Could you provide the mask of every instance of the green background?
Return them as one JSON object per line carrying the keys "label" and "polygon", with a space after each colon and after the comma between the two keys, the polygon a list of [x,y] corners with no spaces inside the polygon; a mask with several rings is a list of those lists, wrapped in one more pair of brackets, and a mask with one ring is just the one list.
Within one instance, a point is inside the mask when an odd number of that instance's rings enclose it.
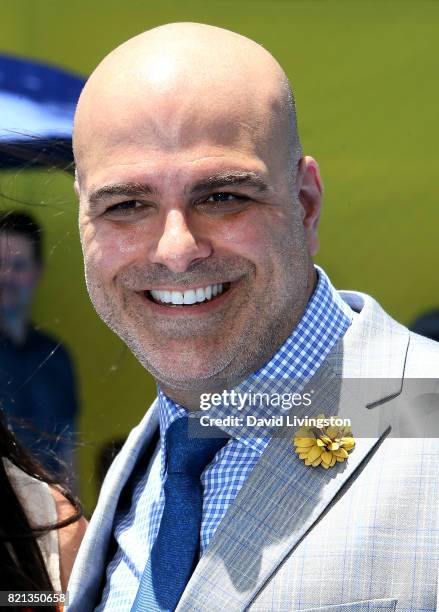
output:
{"label": "green background", "polygon": [[[439,303],[437,287],[437,199],[436,194],[438,158],[438,46],[439,2],[418,1],[249,1],[194,1],[74,0],[1,0],[0,50],[42,60],[86,75],[115,45],[148,28],[171,21],[199,21],[229,28],[255,39],[271,51],[285,68],[296,94],[300,128],[304,150],[319,161],[325,185],[324,212],[320,228],[321,248],[317,260],[327,271],[338,288],[362,290],[376,297],[392,316],[407,324],[419,313]],[[0,172],[0,191],[11,199],[3,201],[3,207],[14,205],[14,200],[25,200],[46,228],[47,272],[35,304],[34,319],[42,327],[56,334],[68,345],[76,361],[82,402],[80,463],[81,469],[81,496],[89,512],[96,500],[95,459],[104,442],[124,435],[139,421],[155,394],[154,381],[96,316],[85,291],[77,224],[77,207],[69,177],[56,172]]]}

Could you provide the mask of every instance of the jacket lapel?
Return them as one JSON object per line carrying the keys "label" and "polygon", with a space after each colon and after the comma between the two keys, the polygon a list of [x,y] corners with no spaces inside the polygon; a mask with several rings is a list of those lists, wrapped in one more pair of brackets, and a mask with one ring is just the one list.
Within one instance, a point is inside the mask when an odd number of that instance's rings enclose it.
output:
{"label": "jacket lapel", "polygon": [[[247,607],[288,554],[294,549],[330,505],[335,503],[339,495],[343,495],[382,441],[389,433],[390,427],[377,407],[397,396],[401,392],[403,370],[408,341],[408,331],[393,322],[369,297],[369,303],[365,303],[344,338],[339,342],[309,386],[316,391],[313,410],[308,411],[309,416],[323,412],[326,416],[337,415],[351,418],[356,445],[346,462],[338,463],[328,470],[306,467],[294,452],[290,435],[272,439],[223,519],[190,580],[177,609],[180,612],[198,609],[221,610],[225,609],[242,610]],[[352,388],[343,384],[343,378],[377,377],[379,383],[364,385],[353,397]],[[358,438],[355,429],[355,422],[369,425],[367,437]],[[346,302],[351,294],[344,294]]]}
{"label": "jacket lapel", "polygon": [[74,605],[66,607],[66,612],[69,610],[85,612],[94,609],[102,579],[105,575],[105,565],[107,552],[111,538],[114,518],[121,494],[140,457],[149,446],[158,427],[157,399],[152,405],[139,425],[132,430],[125,444],[113,462],[105,479],[100,493],[99,500],[80,548],[68,586],[70,600]]}

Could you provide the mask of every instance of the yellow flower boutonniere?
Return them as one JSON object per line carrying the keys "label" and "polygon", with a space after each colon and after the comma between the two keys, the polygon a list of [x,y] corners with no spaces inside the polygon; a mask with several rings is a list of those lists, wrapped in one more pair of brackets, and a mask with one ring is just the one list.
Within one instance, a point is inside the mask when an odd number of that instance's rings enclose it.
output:
{"label": "yellow flower boutonniere", "polygon": [[[305,463],[305,465],[314,467],[321,466],[326,469],[335,465],[336,462],[344,462],[348,457],[348,452],[354,448],[355,442],[350,427],[341,427],[330,425],[322,427],[301,427],[296,433],[293,440],[296,452]],[[315,418],[315,422],[319,419],[326,419],[323,414]]]}

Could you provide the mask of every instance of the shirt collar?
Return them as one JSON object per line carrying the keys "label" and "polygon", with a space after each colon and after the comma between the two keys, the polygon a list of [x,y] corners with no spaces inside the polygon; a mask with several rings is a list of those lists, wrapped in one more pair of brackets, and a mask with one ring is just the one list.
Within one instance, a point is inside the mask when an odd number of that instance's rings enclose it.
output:
{"label": "shirt collar", "polygon": [[[347,330],[352,322],[352,310],[336,291],[322,268],[315,266],[318,277],[318,282],[301,319],[284,343],[268,361],[236,388],[243,392],[255,387],[260,388],[264,381],[285,380],[296,381],[304,386],[317,371],[330,351]],[[188,414],[187,410],[167,397],[158,384],[159,423],[161,436],[162,472],[164,472],[165,436],[167,429],[173,421]],[[269,437],[239,436],[239,440],[261,454],[268,443]],[[223,427],[223,429],[236,438],[236,431],[232,432]],[[223,417],[231,409],[223,407]],[[221,406],[216,412],[221,415]]]}

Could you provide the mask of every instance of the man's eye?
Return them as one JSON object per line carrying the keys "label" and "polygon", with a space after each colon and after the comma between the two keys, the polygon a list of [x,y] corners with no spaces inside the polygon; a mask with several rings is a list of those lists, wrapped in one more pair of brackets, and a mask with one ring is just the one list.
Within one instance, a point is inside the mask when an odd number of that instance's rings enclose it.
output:
{"label": "man's eye", "polygon": [[128,200],[109,206],[103,213],[104,217],[114,220],[127,221],[135,221],[149,215],[154,209],[153,203],[134,200]]}
{"label": "man's eye", "polygon": [[245,210],[252,201],[249,197],[228,192],[220,192],[214,193],[204,197],[194,204],[199,211],[209,215],[220,214],[228,214],[237,213]]}
{"label": "man's eye", "polygon": [[231,201],[244,199],[243,197],[232,193],[222,192],[218,192],[220,193],[215,193],[209,196],[205,201],[206,202],[231,202]]}
{"label": "man's eye", "polygon": [[110,206],[107,210],[107,212],[113,212],[129,210],[134,210],[142,207],[142,203],[138,201],[134,200],[129,200],[131,201],[126,201]]}

